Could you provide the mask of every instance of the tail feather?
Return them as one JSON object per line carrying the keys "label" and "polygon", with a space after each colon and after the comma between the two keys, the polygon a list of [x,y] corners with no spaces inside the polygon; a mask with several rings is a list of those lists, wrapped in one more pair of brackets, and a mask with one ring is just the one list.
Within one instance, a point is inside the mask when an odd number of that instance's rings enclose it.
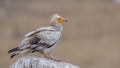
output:
{"label": "tail feather", "polygon": [[8,51],[9,54],[10,52],[11,56],[10,57],[11,59],[15,56],[19,54],[25,53],[29,52],[29,47],[23,48],[25,49],[19,49],[21,48],[17,47],[15,48],[14,48]]}
{"label": "tail feather", "polygon": [[12,59],[12,58],[19,53],[16,51],[19,51],[19,48],[18,47],[11,49],[7,52],[11,54],[10,58]]}
{"label": "tail feather", "polygon": [[11,59],[18,54],[14,54],[10,56]]}
{"label": "tail feather", "polygon": [[19,48],[17,47],[12,49],[11,49],[7,52],[9,53],[14,52],[19,50]]}

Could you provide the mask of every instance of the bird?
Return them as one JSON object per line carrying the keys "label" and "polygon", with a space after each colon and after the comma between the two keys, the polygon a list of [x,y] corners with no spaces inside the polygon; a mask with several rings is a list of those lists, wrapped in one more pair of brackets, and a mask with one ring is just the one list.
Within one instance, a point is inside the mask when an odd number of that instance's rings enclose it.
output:
{"label": "bird", "polygon": [[10,55],[11,60],[14,56],[21,54],[25,54],[37,52],[41,54],[46,58],[47,58],[51,59],[56,60],[52,55],[51,53],[54,49],[58,43],[61,39],[63,31],[63,27],[62,24],[63,22],[67,22],[67,20],[62,17],[58,14],[53,14],[51,18],[50,25],[45,27],[41,27],[39,28],[34,31],[30,32],[25,35],[23,40],[21,41],[20,45],[14,48],[9,50],[8,53],[10,53],[11,57]]}

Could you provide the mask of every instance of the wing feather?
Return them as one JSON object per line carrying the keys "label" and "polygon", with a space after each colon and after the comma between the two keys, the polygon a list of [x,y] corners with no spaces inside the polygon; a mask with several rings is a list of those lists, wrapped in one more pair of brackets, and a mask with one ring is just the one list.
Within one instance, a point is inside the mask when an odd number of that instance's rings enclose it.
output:
{"label": "wing feather", "polygon": [[44,31],[52,31],[56,30],[51,28],[53,27],[42,27],[34,31],[30,32],[29,33],[25,35],[25,37],[29,37],[38,33]]}
{"label": "wing feather", "polygon": [[26,38],[31,36],[35,34],[41,32],[37,30],[35,31],[30,32],[24,36],[26,37]]}
{"label": "wing feather", "polygon": [[54,40],[54,36],[55,38],[54,33],[54,32],[52,34],[52,31],[55,31],[56,30],[51,27],[44,27],[40,28],[25,35],[25,37],[22,41],[20,45],[18,46],[18,50],[14,49],[8,52],[12,52],[14,56],[15,55],[19,53],[26,52],[26,53],[30,51],[31,50],[36,51],[41,49],[53,47],[51,46],[55,45],[53,44],[57,42],[55,41]]}

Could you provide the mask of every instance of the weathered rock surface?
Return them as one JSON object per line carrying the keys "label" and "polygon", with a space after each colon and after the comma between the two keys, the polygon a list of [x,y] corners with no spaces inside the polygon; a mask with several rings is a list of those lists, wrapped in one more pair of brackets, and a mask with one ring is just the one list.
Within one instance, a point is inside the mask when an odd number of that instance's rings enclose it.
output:
{"label": "weathered rock surface", "polygon": [[19,59],[13,64],[12,65],[10,68],[81,68],[77,66],[72,64],[63,62],[59,62],[48,59],[34,56],[27,56]]}

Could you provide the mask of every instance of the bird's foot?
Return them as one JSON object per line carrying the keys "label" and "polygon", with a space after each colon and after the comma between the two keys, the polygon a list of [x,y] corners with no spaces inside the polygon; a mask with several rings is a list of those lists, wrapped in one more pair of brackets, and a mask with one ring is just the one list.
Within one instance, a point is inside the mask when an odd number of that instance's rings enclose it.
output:
{"label": "bird's foot", "polygon": [[62,60],[55,59],[49,52],[49,56],[48,57],[45,53],[44,57],[48,59],[50,59],[54,61],[60,62]]}
{"label": "bird's foot", "polygon": [[61,60],[53,58],[48,58],[54,61],[60,62]]}

